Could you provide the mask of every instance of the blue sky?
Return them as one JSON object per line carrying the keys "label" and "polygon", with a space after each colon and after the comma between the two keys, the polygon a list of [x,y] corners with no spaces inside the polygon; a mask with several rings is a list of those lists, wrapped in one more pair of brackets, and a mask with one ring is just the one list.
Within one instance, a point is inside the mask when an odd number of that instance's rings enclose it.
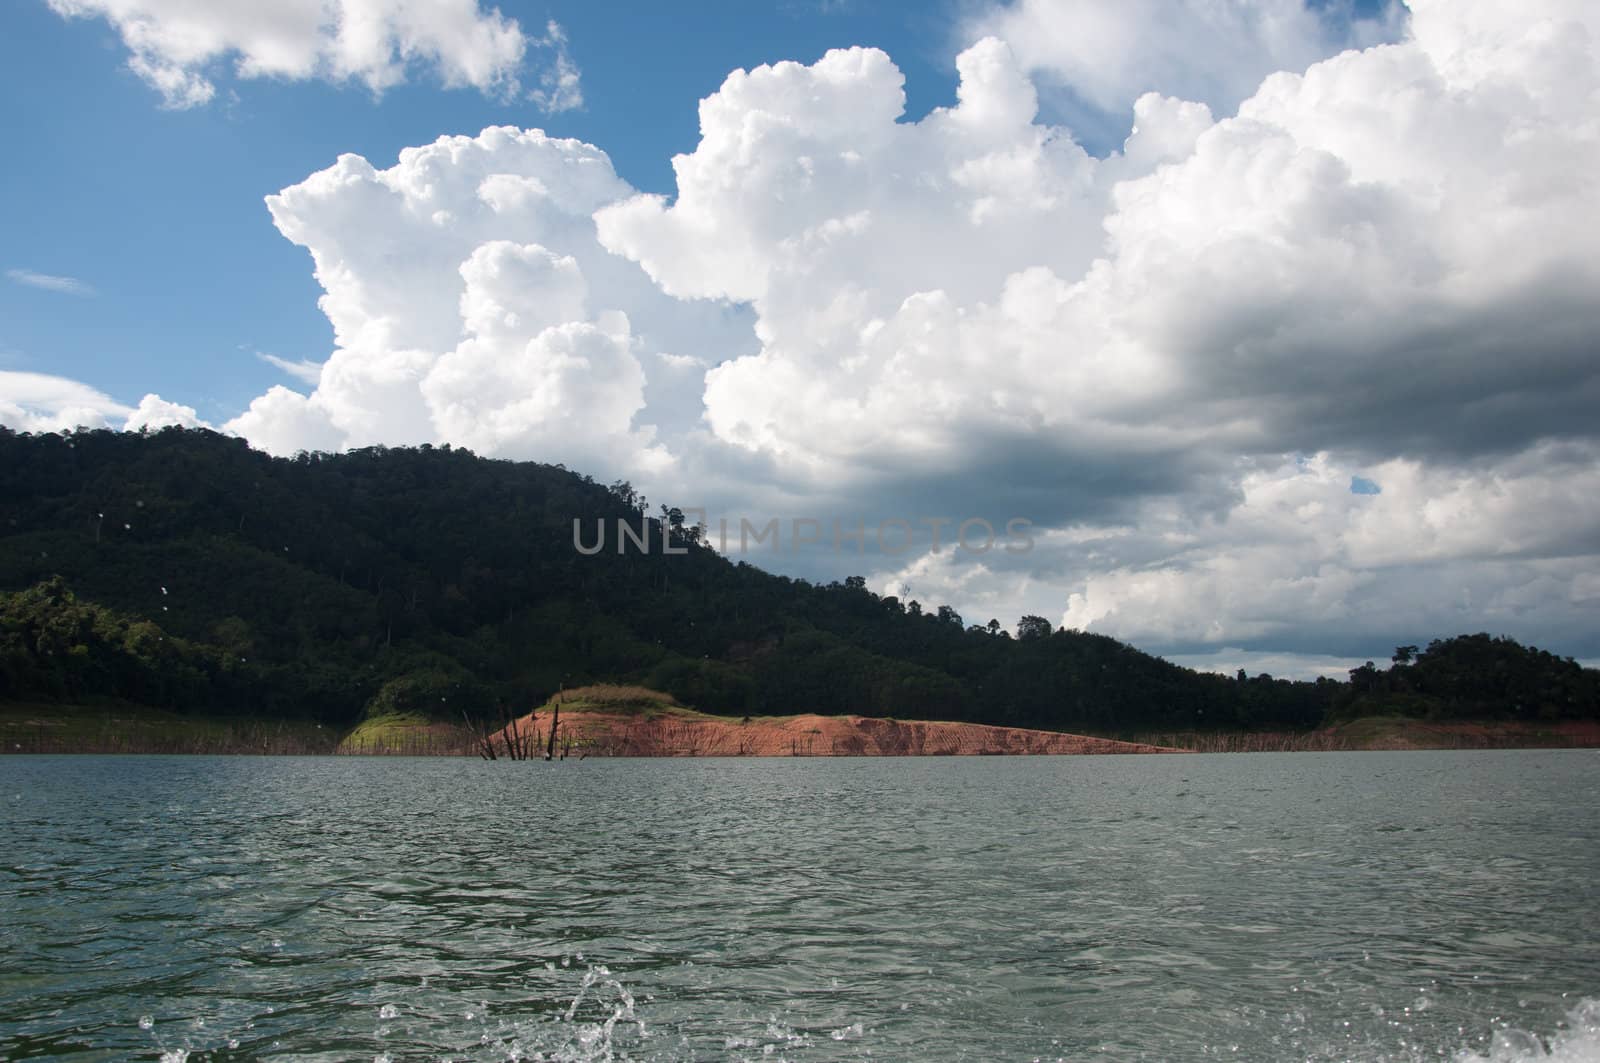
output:
{"label": "blue sky", "polygon": [[[117,0],[165,50],[134,54],[103,0],[16,0],[0,8],[0,340],[0,423],[37,431],[79,423],[87,388],[188,424],[172,402],[273,452],[433,439],[633,480],[654,498],[764,519],[1029,517],[1040,545],[1024,559],[913,551],[904,557],[776,559],[771,565],[823,578],[865,573],[874,588],[1005,620],[1028,611],[1223,671],[1254,661],[1308,675],[1461,630],[1506,633],[1588,659],[1600,652],[1600,430],[1596,430],[1600,191],[1600,137],[1581,102],[1600,94],[1600,12],[1562,0],[1510,5],[1360,0],[999,0],[501,4],[324,0],[328,8],[424,25],[436,52],[377,97],[357,80],[332,81],[322,25],[296,39],[318,76],[234,77],[235,49],[184,66],[185,12],[272,62],[285,10],[247,0]],[[584,103],[552,113],[473,67],[475,32],[511,22],[528,48],[514,74],[534,89],[558,54],[546,23],[559,24]],[[602,148],[622,180],[664,201],[631,200],[605,175],[557,188],[585,153],[526,138],[473,138],[459,155],[399,152],[499,125],[541,129]],[[209,103],[173,111],[130,64],[182,86],[215,82]],[[351,152],[386,174],[312,180]],[[257,355],[330,367],[300,380]],[[788,59],[804,65],[759,73],[723,89],[727,74]],[[319,284],[308,248],[336,267]],[[452,179],[423,195],[428,165]],[[353,70],[386,73],[388,51]],[[263,199],[287,191],[276,225]],[[886,107],[903,77],[905,114]],[[452,69],[479,87],[443,88]]]}

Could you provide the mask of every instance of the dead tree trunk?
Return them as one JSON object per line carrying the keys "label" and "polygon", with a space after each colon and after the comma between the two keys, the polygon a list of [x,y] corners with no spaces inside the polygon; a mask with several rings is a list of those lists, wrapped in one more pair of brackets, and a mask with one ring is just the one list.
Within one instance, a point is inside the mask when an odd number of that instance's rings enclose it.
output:
{"label": "dead tree trunk", "polygon": [[502,740],[505,746],[507,757],[513,761],[523,759],[519,754],[521,741],[516,719],[507,713],[501,733]]}
{"label": "dead tree trunk", "polygon": [[554,760],[559,724],[559,711],[561,699],[559,694],[554,703],[552,725],[545,757],[546,762]]}
{"label": "dead tree trunk", "polygon": [[463,719],[469,733],[473,736],[480,758],[491,761],[497,759],[491,735],[485,727],[473,723],[464,710],[462,710]]}

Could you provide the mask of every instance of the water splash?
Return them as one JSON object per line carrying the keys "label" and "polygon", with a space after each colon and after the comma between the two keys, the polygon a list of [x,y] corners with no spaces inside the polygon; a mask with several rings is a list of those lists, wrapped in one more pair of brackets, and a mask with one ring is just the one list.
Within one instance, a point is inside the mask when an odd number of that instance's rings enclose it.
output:
{"label": "water splash", "polygon": [[843,1041],[848,1039],[859,1038],[864,1034],[864,1028],[862,1023],[857,1022],[841,1028],[830,1031],[830,1037],[836,1041]]}
{"label": "water splash", "polygon": [[1452,1063],[1532,1063],[1537,1060],[1552,1063],[1600,1063],[1600,999],[1586,999],[1568,1013],[1565,1026],[1547,1039],[1512,1026],[1496,1031],[1486,1056],[1466,1049],[1457,1053]]}
{"label": "water splash", "polygon": [[[770,1017],[762,1031],[758,1034],[747,1036],[730,1035],[724,1039],[723,1047],[730,1052],[756,1048],[765,1057],[774,1057],[779,1051],[809,1048],[813,1043],[808,1036],[781,1022],[775,1017]],[[861,1029],[858,1025],[830,1032],[834,1040],[844,1040],[849,1031]],[[744,1054],[730,1058],[748,1059]]]}
{"label": "water splash", "polygon": [[[608,990],[615,994],[615,1003],[609,1005],[609,1014],[601,1023],[582,1023],[574,1030],[570,1041],[552,1058],[558,1060],[613,1060],[616,1032],[619,1024],[636,1025],[639,1038],[648,1036],[644,1022],[636,1016],[634,995],[602,964],[592,964],[587,967],[578,991],[562,1017],[562,1021],[572,1023],[586,998],[597,999],[601,991]],[[582,961],[581,952],[577,958]]]}
{"label": "water splash", "polygon": [[574,958],[585,965],[581,982],[565,1007],[542,1018],[517,1017],[518,1006],[502,1004],[495,1009],[501,1013],[491,1019],[489,1002],[477,1002],[462,1017],[477,1024],[476,1042],[461,1041],[457,1049],[462,1055],[447,1052],[440,1058],[505,1060],[514,1063],[595,1063],[642,1058],[634,1054],[649,1035],[645,1023],[637,1016],[634,993],[602,964],[587,964],[579,954],[562,958],[568,967]]}

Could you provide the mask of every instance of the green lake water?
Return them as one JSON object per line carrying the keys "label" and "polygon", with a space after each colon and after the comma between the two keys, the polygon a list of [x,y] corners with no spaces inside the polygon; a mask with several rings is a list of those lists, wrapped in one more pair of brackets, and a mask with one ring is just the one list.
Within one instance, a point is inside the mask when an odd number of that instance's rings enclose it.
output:
{"label": "green lake water", "polygon": [[1512,751],[1135,757],[569,761],[547,764],[435,759],[80,757],[0,757],[0,1059],[585,1060],[1453,1060],[1600,1059],[1600,751]]}

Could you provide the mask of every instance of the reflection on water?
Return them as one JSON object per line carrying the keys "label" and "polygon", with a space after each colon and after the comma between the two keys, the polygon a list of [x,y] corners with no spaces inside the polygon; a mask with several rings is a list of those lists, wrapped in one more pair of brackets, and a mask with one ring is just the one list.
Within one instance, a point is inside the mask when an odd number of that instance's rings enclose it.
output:
{"label": "reflection on water", "polygon": [[0,767],[0,1057],[296,1059],[1295,1059],[1302,1060],[1599,1059],[1600,939],[1600,757],[1589,751],[1015,759],[495,762],[459,760],[184,758],[5,758]]}

